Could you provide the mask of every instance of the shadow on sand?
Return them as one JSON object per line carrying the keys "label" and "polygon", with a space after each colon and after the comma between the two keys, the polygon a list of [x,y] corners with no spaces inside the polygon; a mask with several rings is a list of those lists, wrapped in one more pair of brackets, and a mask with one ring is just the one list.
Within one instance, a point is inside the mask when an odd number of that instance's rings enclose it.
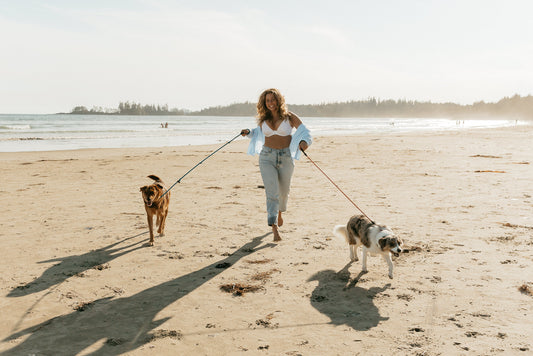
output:
{"label": "shadow on sand", "polygon": [[128,297],[114,299],[106,298],[95,301],[91,306],[82,312],[76,311],[52,318],[40,324],[12,334],[2,341],[13,340],[22,337],[27,337],[22,343],[0,354],[1,355],[17,355],[36,354],[53,355],[64,354],[74,355],[96,343],[106,340],[98,349],[88,354],[91,355],[119,355],[135,349],[150,341],[153,335],[151,332],[170,318],[155,320],[157,314],[165,308],[209,281],[225,270],[215,266],[222,264],[234,264],[241,259],[261,249],[273,246],[269,244],[257,248],[269,233],[262,236],[255,237],[252,241],[244,245],[231,255],[199,270],[176,278],[150,288]]}
{"label": "shadow on sand", "polygon": [[350,274],[347,270],[352,263],[348,263],[341,271],[325,270],[318,272],[308,279],[308,281],[318,281],[318,285],[311,294],[311,305],[323,314],[329,317],[332,325],[346,325],[356,330],[365,331],[377,326],[381,322],[390,318],[381,316],[377,307],[374,303],[374,299],[378,294],[383,292],[391,286],[390,283],[381,288],[374,287],[369,289],[365,289],[356,285],[363,273],[361,272],[354,280],[350,279]]}
{"label": "shadow on sand", "polygon": [[39,278],[24,285],[16,286],[6,297],[19,297],[43,291],[60,284],[71,276],[78,275],[90,269],[109,262],[121,256],[143,247],[142,241],[137,242],[123,247],[116,247],[118,245],[147,233],[147,232],[126,238],[122,240],[99,249],[80,255],[69,256],[37,262],[41,263],[60,262],[48,268]]}

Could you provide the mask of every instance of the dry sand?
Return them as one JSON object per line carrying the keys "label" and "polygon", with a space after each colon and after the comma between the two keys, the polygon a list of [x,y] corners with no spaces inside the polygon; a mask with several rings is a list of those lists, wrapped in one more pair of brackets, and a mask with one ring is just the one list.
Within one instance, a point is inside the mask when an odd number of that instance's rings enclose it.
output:
{"label": "dry sand", "polygon": [[369,257],[369,272],[362,275],[360,262],[349,263],[347,246],[332,235],[333,225],[346,223],[357,211],[305,157],[297,162],[281,243],[275,244],[266,222],[265,199],[256,157],[245,155],[246,139],[236,141],[206,161],[172,190],[166,237],[156,238],[155,247],[147,247],[147,227],[139,187],[150,182],[146,175],[157,174],[170,184],[219,146],[200,146],[135,149],[109,149],[22,153],[0,153],[2,168],[0,235],[2,239],[2,268],[0,274],[0,355],[358,355],[517,355],[533,353],[533,269],[532,265],[533,229],[533,126],[423,134],[368,135],[351,137],[317,137],[308,153],[365,212],[380,223],[387,224],[403,237],[407,251],[394,259],[395,279],[388,279],[386,263],[379,257]]}

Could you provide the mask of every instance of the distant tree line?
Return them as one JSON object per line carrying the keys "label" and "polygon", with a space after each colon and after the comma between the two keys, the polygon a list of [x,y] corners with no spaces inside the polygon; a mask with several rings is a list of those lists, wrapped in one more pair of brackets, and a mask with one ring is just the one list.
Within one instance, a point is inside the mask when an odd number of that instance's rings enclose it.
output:
{"label": "distant tree line", "polygon": [[100,107],[96,107],[96,106],[90,109],[84,106],[75,106],[70,113],[71,114],[79,114],[90,115],[107,114],[105,115],[112,114],[117,114],[117,110],[115,109],[109,109]]}
{"label": "distant tree line", "polygon": [[86,114],[90,115],[94,114],[96,115],[101,114],[110,115],[185,115],[187,111],[178,109],[169,109],[167,104],[161,105],[143,105],[136,103],[127,101],[125,102],[120,102],[117,109],[105,109],[101,107],[93,107],[92,109],[88,109],[84,106],[77,106],[72,110],[70,114]]}
{"label": "distant tree line", "polygon": [[439,103],[398,100],[380,100],[372,97],[366,100],[335,103],[329,103],[314,105],[290,105],[289,109],[297,113],[301,116],[336,117],[404,117],[420,118],[429,117],[473,118],[480,117],[497,117],[533,119],[533,96],[529,95],[524,97],[517,95],[510,97],[506,97],[495,103],[477,102],[470,105],[464,105],[453,103]]}
{"label": "distant tree line", "polygon": [[243,103],[234,103],[227,106],[217,106],[213,107],[205,108],[201,110],[189,113],[189,115],[208,116],[254,116],[256,113],[256,103],[245,102]]}
{"label": "distant tree line", "polygon": [[120,102],[118,108],[118,114],[123,115],[184,115],[185,111],[177,109],[169,109],[167,104],[161,105],[142,105],[138,103]]}
{"label": "distant tree line", "polygon": [[[432,117],[470,118],[481,117],[497,117],[533,119],[533,95],[523,96],[515,95],[511,97],[505,97],[495,103],[477,102],[470,105],[464,105],[453,103],[438,103],[401,100],[382,100],[374,98],[369,98],[365,100],[303,105],[288,105],[289,109],[304,117],[411,117],[415,118]],[[94,107],[89,110],[83,106],[76,106],[70,114],[158,115],[224,116],[254,116],[256,112],[256,104],[251,102],[236,103],[225,106],[218,106],[206,108],[198,111],[189,111],[181,109],[169,109],[167,105],[142,105],[138,103],[121,102],[117,109],[104,109],[100,107]]]}

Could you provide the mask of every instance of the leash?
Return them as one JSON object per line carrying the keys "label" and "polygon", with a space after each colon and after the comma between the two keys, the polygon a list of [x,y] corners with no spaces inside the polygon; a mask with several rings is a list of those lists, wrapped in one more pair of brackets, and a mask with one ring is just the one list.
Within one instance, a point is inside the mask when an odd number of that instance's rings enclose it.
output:
{"label": "leash", "polygon": [[322,170],[308,155],[305,151],[302,150],[303,153],[313,164],[337,189],[355,206],[366,218],[370,220],[372,224],[376,223],[362,211],[352,199],[349,198],[347,194],[345,194],[343,190]]}
{"label": "leash", "polygon": [[176,184],[181,183],[181,180],[196,168],[205,161],[212,156],[217,152],[240,136],[241,136],[241,132],[234,137],[216,150],[206,157],[187,172],[165,191],[158,200],[162,199]]}

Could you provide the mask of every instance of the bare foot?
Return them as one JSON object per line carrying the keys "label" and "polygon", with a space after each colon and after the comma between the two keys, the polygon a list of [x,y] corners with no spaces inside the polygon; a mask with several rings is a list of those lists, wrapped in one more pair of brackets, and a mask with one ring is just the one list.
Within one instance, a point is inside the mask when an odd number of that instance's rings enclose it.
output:
{"label": "bare foot", "polygon": [[278,214],[278,225],[279,227],[283,226],[283,220],[281,211],[279,211]]}
{"label": "bare foot", "polygon": [[272,225],[272,232],[273,230],[274,240],[272,241],[276,242],[281,241],[281,238],[278,232],[277,225]]}

